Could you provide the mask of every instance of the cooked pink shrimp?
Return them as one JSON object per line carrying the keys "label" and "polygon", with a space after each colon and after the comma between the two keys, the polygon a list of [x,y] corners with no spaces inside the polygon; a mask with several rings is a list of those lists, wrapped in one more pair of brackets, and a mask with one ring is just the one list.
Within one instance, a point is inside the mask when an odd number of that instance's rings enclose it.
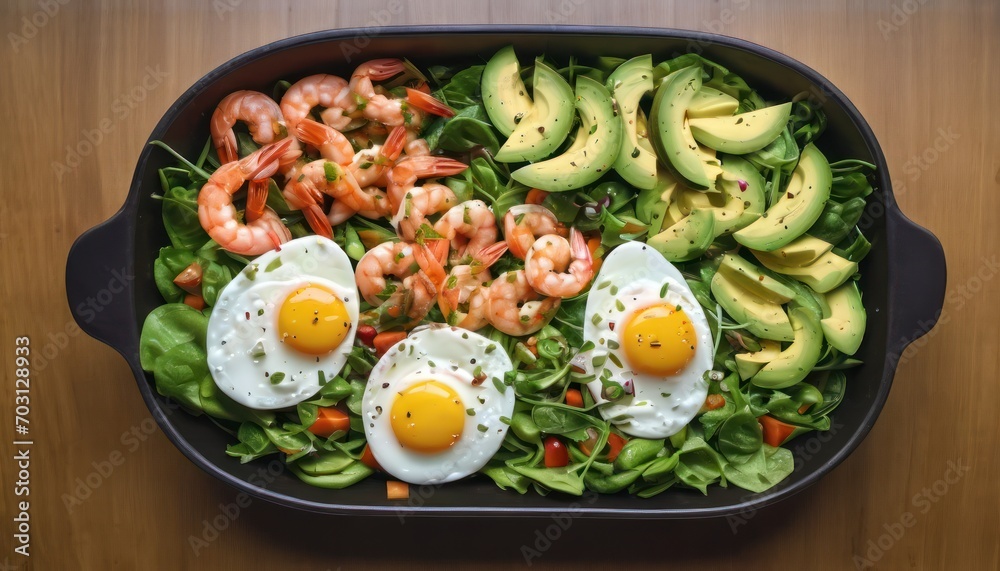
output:
{"label": "cooked pink shrimp", "polygon": [[198,195],[198,209],[199,221],[210,237],[226,250],[243,255],[257,255],[271,250],[290,239],[291,234],[274,211],[265,208],[261,216],[245,225],[238,220],[232,197],[247,180],[266,179],[277,172],[279,159],[288,149],[293,139],[287,138],[279,142],[266,146],[238,161],[221,165],[203,186]]}
{"label": "cooked pink shrimp", "polygon": [[305,118],[296,128],[296,133],[302,142],[317,148],[325,159],[333,161],[350,169],[358,184],[363,187],[373,185],[385,175],[402,153],[406,137],[405,129],[401,127],[395,128],[383,144],[377,148],[356,153],[349,139],[341,132],[331,127]]}
{"label": "cooked pink shrimp", "polygon": [[295,178],[285,186],[282,192],[286,202],[290,208],[300,210],[303,214],[309,227],[317,234],[332,239],[332,227],[325,214],[322,206],[324,202],[323,194],[313,186],[299,183]]}
{"label": "cooked pink shrimp", "polygon": [[353,92],[366,101],[362,111],[365,118],[386,126],[404,126],[414,134],[422,130],[425,114],[432,114],[449,117],[454,115],[454,111],[427,93],[418,89],[407,88],[407,97],[402,99],[389,97],[377,91],[373,82],[387,80],[406,71],[405,61],[393,58],[388,58],[368,61],[360,65],[352,75],[350,85]]}
{"label": "cooked pink shrimp", "polygon": [[349,170],[332,161],[320,159],[301,166],[298,170],[298,176],[289,180],[282,192],[291,207],[302,209],[311,228],[318,234],[327,235],[331,223],[321,208],[317,211],[313,204],[317,205],[322,204],[324,194],[346,203],[348,207],[355,210],[368,210],[378,208],[378,202],[388,203],[387,199],[378,200],[373,196],[367,195],[357,184]]}
{"label": "cooked pink shrimp", "polygon": [[387,277],[395,277],[397,283],[406,277],[412,275],[415,262],[413,255],[413,245],[405,242],[384,242],[366,252],[357,265],[355,272],[356,281],[359,292],[368,303],[374,306],[380,306],[394,290],[390,289],[390,285],[397,285],[387,280]]}
{"label": "cooked pink shrimp", "polygon": [[399,160],[395,166],[388,172],[388,195],[393,212],[398,212],[406,193],[415,186],[418,180],[459,174],[468,168],[467,165],[456,160],[442,157],[430,156],[419,156],[417,157],[405,157]]}
{"label": "cooked pink shrimp", "polygon": [[484,248],[496,242],[498,234],[496,219],[492,210],[482,200],[470,200],[457,205],[448,210],[434,225],[434,230],[445,238],[451,241],[452,263],[459,263],[464,258],[473,258]]}
{"label": "cooked pink shrimp", "polygon": [[555,313],[561,302],[560,298],[542,296],[535,291],[528,282],[524,270],[507,271],[494,279],[488,290],[488,306],[487,315],[490,323],[497,329],[509,335],[522,336],[533,333],[541,329]]}
{"label": "cooked pink shrimp", "polygon": [[282,97],[280,108],[290,132],[293,132],[300,122],[308,117],[313,108],[322,106],[326,109],[319,114],[324,123],[338,130],[347,130],[359,115],[358,102],[351,90],[347,81],[340,77],[324,74],[316,74],[302,79],[291,86]]}
{"label": "cooked pink shrimp", "polygon": [[487,312],[488,284],[492,279],[489,269],[507,250],[507,243],[500,241],[479,251],[470,264],[452,267],[445,282],[440,288],[438,304],[448,324],[474,331],[480,329],[488,323]]}
{"label": "cooked pink shrimp", "polygon": [[538,236],[550,234],[557,234],[565,237],[566,231],[564,226],[551,211],[540,205],[527,204],[514,206],[509,209],[504,217],[504,235],[509,247],[509,251],[516,257],[523,260]]}
{"label": "cooked pink shrimp", "polygon": [[[237,122],[245,122],[254,141],[264,146],[288,135],[281,109],[276,102],[266,95],[257,91],[241,90],[230,94],[221,101],[213,113],[210,123],[212,139],[219,158],[223,164],[235,161],[239,158],[237,152],[237,140],[233,128]],[[297,145],[290,150],[294,152],[298,150]]]}
{"label": "cooked pink shrimp", "polygon": [[594,276],[593,258],[582,234],[574,228],[570,233],[570,240],[554,234],[546,235],[538,238],[529,250],[525,262],[525,271],[528,282],[538,292],[544,295],[562,298],[573,297],[585,289]]}
{"label": "cooked pink shrimp", "polygon": [[427,315],[436,300],[438,283],[442,282],[444,272],[436,255],[424,246],[401,242],[393,243],[387,242],[378,245],[367,252],[358,263],[355,276],[359,291],[368,303],[377,307],[387,303],[389,315],[405,315],[411,319],[410,325],[415,325]]}
{"label": "cooked pink shrimp", "polygon": [[396,213],[392,220],[393,225],[404,239],[410,241],[416,240],[420,234],[422,226],[430,226],[426,218],[429,215],[447,210],[456,204],[458,200],[453,191],[447,186],[437,183],[426,183],[425,185],[411,188],[404,196],[403,203]]}

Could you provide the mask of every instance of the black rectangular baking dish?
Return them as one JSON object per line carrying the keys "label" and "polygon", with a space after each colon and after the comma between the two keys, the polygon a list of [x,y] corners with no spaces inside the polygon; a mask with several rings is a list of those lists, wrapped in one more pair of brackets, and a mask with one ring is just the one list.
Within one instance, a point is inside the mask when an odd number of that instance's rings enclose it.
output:
{"label": "black rectangular baking dish", "polygon": [[[159,187],[157,169],[173,163],[168,155],[148,145],[142,149],[125,204],[111,219],[79,236],[68,257],[66,278],[69,302],[77,322],[87,333],[118,350],[129,362],[144,400],[168,438],[198,467],[239,489],[279,504],[322,513],[546,516],[565,511],[571,503],[581,516],[682,518],[720,516],[758,508],[798,493],[830,471],[854,450],[871,429],[886,400],[900,355],[907,345],[933,325],[942,306],[946,269],[942,247],[932,234],[908,220],[896,207],[884,155],[870,127],[847,97],[820,74],[788,56],[742,40],[711,34],[665,29],[551,26],[386,27],[373,36],[365,29],[330,30],[287,39],[247,52],[212,71],[187,90],[167,111],[148,138],[163,141],[187,156],[197,155],[208,135],[208,118],[222,97],[240,88],[268,91],[277,80],[323,72],[346,76],[365,59],[406,56],[421,67],[442,63],[481,64],[501,46],[513,43],[520,54],[544,54],[556,58],[652,54],[656,61],[689,52],[699,53],[732,69],[769,98],[786,99],[803,92],[824,106],[829,127],[818,144],[831,161],[853,156],[876,164],[876,190],[863,219],[873,249],[860,268],[869,328],[859,356],[866,364],[850,371],[847,395],[835,414],[835,430],[791,442],[796,461],[795,473],[763,494],[750,494],[738,488],[713,488],[706,497],[693,490],[672,489],[652,499],[613,495],[579,499],[553,494],[546,497],[501,491],[489,479],[478,477],[436,488],[415,491],[421,500],[402,504],[386,500],[384,482],[375,477],[345,490],[333,491],[308,486],[286,471],[264,488],[254,476],[265,463],[241,464],[224,453],[230,437],[207,420],[176,411],[157,394],[150,377],[140,368],[138,354],[139,333],[145,316],[162,301],[153,282],[152,267],[159,247],[167,242],[158,204],[151,196]],[[125,292],[114,295],[99,313],[86,307],[86,300],[102,293],[114,271],[125,271]]]}

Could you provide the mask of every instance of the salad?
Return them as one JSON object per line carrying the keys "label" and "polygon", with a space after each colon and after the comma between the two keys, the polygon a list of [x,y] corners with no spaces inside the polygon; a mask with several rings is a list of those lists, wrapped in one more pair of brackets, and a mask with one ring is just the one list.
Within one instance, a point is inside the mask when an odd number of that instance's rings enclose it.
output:
{"label": "salad", "polygon": [[277,83],[270,94],[240,90],[222,100],[210,120],[211,137],[198,157],[186,158],[156,141],[177,163],[160,170],[162,217],[170,243],[161,248],[152,273],[165,303],[148,314],[141,332],[140,361],[160,393],[233,435],[226,453],[242,463],[277,454],[307,484],[339,490],[382,472],[390,498],[406,498],[408,484],[441,484],[474,475],[520,493],[628,493],[648,498],[676,486],[707,493],[714,484],[764,492],[794,471],[788,442],[804,433],[829,430],[866,329],[857,266],[871,246],[858,229],[874,165],[851,159],[830,162],[821,150],[825,114],[809,100],[769,101],[721,64],[690,54],[658,62],[651,56],[559,61],[538,57],[528,66],[507,46],[482,65],[417,68],[403,59],[364,62],[348,79],[324,74]]}

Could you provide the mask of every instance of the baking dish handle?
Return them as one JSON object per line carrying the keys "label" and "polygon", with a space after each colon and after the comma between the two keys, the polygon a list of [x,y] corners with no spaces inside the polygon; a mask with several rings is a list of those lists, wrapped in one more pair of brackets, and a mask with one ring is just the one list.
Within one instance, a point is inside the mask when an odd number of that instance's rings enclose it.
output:
{"label": "baking dish handle", "polygon": [[931,331],[941,314],[945,294],[946,280],[946,263],[942,245],[935,235],[910,220],[897,209],[892,209],[888,235],[894,259],[890,262],[889,287],[891,303],[889,331],[890,346],[894,346],[894,354],[898,355],[913,341]]}
{"label": "baking dish handle", "polygon": [[132,260],[132,241],[133,227],[123,209],[108,220],[88,230],[75,241],[68,255],[66,269],[66,290],[71,311],[79,327],[89,335],[111,346],[126,355],[134,352],[136,335],[131,332],[135,322],[133,317],[132,298],[134,276]]}

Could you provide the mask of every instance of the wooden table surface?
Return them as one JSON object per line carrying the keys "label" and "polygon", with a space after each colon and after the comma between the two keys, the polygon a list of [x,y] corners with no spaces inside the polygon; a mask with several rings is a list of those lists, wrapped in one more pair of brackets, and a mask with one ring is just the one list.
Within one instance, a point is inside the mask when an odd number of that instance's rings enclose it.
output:
{"label": "wooden table surface", "polygon": [[[408,520],[310,516],[254,500],[215,537],[203,531],[238,494],[195,467],[153,426],[125,363],[117,353],[73,328],[64,285],[65,258],[74,238],[118,210],[126,195],[134,163],[151,129],[174,99],[209,70],[242,52],[281,38],[327,28],[435,23],[564,23],[662,26],[712,31],[747,39],[791,55],[824,74],[846,93],[870,121],[886,153],[903,212],[941,238],[948,260],[947,319],[898,371],[887,406],[869,437],[849,459],[807,492],[744,521],[641,522],[577,520],[533,563],[565,568],[672,566],[697,569],[806,567],[824,569],[869,568],[996,569],[1000,561],[1000,507],[998,447],[1000,280],[995,280],[1000,246],[1000,123],[996,110],[1000,88],[1000,12],[993,0],[925,0],[798,2],[755,0],[684,2],[571,0],[502,2],[301,2],[237,0],[135,3],[36,0],[7,3],[0,10],[5,45],[0,46],[0,124],[6,125],[0,169],[0,289],[6,308],[0,323],[3,364],[2,407],[0,561],[4,569],[304,568],[313,569],[427,568],[465,564],[496,568],[525,563],[522,546],[534,547],[550,520]],[[14,456],[14,348],[18,336],[29,336],[34,352],[30,399],[30,497],[16,496],[18,470]],[[30,499],[30,559],[14,552],[18,502]],[[190,537],[209,538],[205,545],[192,546]]]}

